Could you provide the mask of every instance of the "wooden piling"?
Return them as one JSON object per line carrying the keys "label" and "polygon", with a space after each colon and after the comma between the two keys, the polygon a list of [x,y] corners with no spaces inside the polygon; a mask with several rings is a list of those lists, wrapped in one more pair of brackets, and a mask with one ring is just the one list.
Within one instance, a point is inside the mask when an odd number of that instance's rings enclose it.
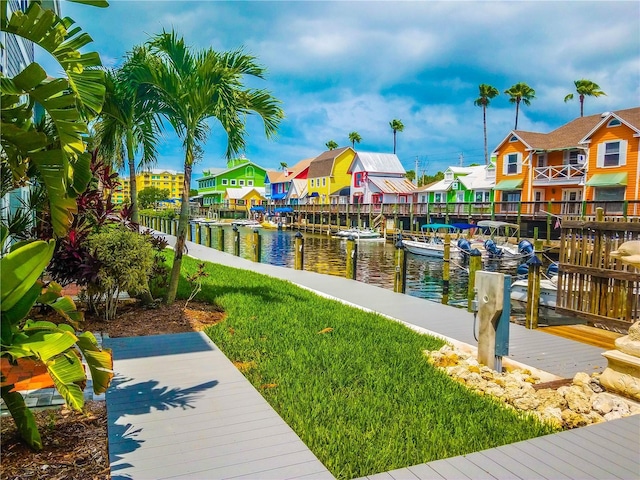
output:
{"label": "wooden piling", "polygon": [[475,286],[476,272],[482,270],[482,258],[479,251],[470,255],[469,260],[468,292],[468,311],[471,312],[473,311],[473,301],[475,298]]}
{"label": "wooden piling", "polygon": [[196,223],[195,226],[195,241],[197,244],[201,244],[201,227],[199,223]]}
{"label": "wooden piling", "polygon": [[406,293],[406,270],[407,262],[405,249],[401,239],[395,244],[396,249],[395,254],[395,263],[394,286],[394,292],[399,293]]}
{"label": "wooden piling", "polygon": [[217,234],[218,232],[217,239],[217,249],[222,252],[224,252],[225,246],[224,238],[225,234],[225,230],[221,227],[217,227]]}
{"label": "wooden piling", "polygon": [[444,245],[443,268],[443,288],[442,303],[446,305],[447,303],[448,305],[449,295],[450,269],[450,235],[448,232],[445,236]]}
{"label": "wooden piling", "polygon": [[354,237],[349,237],[346,242],[346,278],[356,280],[357,256],[357,244]]}
{"label": "wooden piling", "polygon": [[295,250],[294,253],[294,269],[299,270],[304,270],[304,240],[303,235],[298,231],[295,236],[294,243]]}
{"label": "wooden piling", "polygon": [[253,233],[252,250],[252,257],[253,261],[259,263],[261,260],[261,237],[258,229],[254,229]]}
{"label": "wooden piling", "polygon": [[208,240],[207,245],[209,248],[213,248],[213,229],[211,225],[210,224],[207,228],[208,233],[207,238]]}
{"label": "wooden piling", "polygon": [[240,256],[240,236],[239,231],[237,226],[233,226],[234,244],[234,255],[236,256]]}

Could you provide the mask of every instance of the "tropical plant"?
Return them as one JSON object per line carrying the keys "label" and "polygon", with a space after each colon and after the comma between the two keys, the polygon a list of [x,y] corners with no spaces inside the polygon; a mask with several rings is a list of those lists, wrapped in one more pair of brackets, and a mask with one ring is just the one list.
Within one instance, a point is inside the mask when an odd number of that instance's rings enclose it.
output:
{"label": "tropical plant", "polygon": [[352,144],[352,148],[356,149],[355,148],[355,143],[360,143],[362,139],[358,132],[354,131],[354,132],[349,133],[348,137]]}
{"label": "tropical plant", "polygon": [[523,82],[520,82],[515,84],[508,89],[503,92],[510,97],[509,100],[510,103],[515,103],[516,107],[515,124],[514,129],[517,130],[518,126],[518,120],[520,104],[528,106],[530,105],[530,100],[535,98],[535,90]]}
{"label": "tropical plant", "polygon": [[157,205],[158,202],[165,201],[170,198],[170,193],[169,189],[161,189],[153,186],[142,189],[138,195],[138,200],[140,204],[141,208],[145,209],[152,208]]}
{"label": "tropical plant", "polygon": [[136,47],[119,70],[106,70],[106,89],[105,102],[95,129],[98,141],[99,153],[110,161],[118,171],[123,167],[126,159],[129,175],[131,210],[131,220],[139,224],[135,157],[137,153],[142,153],[137,168],[148,168],[155,164],[157,155],[157,143],[160,136],[160,125],[155,114],[138,94],[134,78],[131,72],[131,66],[137,64],[147,52]]}
{"label": "tropical plant", "polygon": [[[590,96],[597,97],[602,96],[607,94],[600,90],[599,85],[589,80],[581,79],[574,81],[576,89],[577,94],[579,95],[580,109],[580,116],[583,117],[584,115],[584,102],[585,96]],[[574,93],[570,93],[563,98],[565,103],[574,98]]]}
{"label": "tropical plant", "polygon": [[328,150],[332,150],[338,148],[338,144],[333,140],[329,140],[329,141],[325,143],[325,145]]}
{"label": "tropical plant", "polygon": [[149,291],[148,282],[152,270],[154,254],[150,243],[146,237],[121,226],[116,226],[88,236],[89,249],[100,264],[97,282],[91,285],[89,289],[93,289],[104,299],[105,311],[105,320],[112,320],[116,314],[120,292],[128,292],[133,295]]}
{"label": "tropical plant", "polygon": [[[82,53],[78,51],[92,40],[68,18],[61,19],[51,10],[42,8],[39,2],[30,2],[25,12],[20,11],[10,12],[8,0],[0,0],[0,30],[31,41],[51,54],[66,72],[66,78],[50,78],[39,64],[33,62],[11,79],[0,74],[0,132],[2,172],[11,172],[12,187],[22,186],[34,181],[42,184],[46,193],[47,208],[53,236],[65,236],[78,209],[76,199],[86,187],[91,177],[90,169],[91,155],[86,152],[85,140],[88,133],[88,121],[100,112],[104,98],[104,73],[94,68],[100,65],[98,53]],[[95,339],[90,333],[75,335],[73,326],[25,319],[36,301],[50,305],[72,324],[80,319],[71,300],[61,296],[61,286],[52,283],[43,293],[43,285],[38,279],[53,256],[55,240],[16,243],[0,260],[0,309],[2,313],[0,354],[13,362],[23,358],[38,360],[45,364],[56,387],[71,408],[81,409],[84,401],[82,391],[86,382],[86,375],[80,360],[82,354],[88,363],[96,392],[103,393],[112,379],[110,352],[99,348]],[[1,392],[22,437],[33,449],[40,450],[42,445],[33,416],[26,406],[21,394],[13,391],[13,385],[5,384],[3,370]],[[33,122],[35,104],[43,108],[46,122]],[[4,246],[9,231],[6,225],[0,225],[0,241]],[[106,1],[84,0],[80,2],[99,6],[108,6]]]}
{"label": "tropical plant", "polygon": [[284,171],[288,168],[288,164],[285,162],[281,162],[280,165],[281,170]]}
{"label": "tropical plant", "polygon": [[490,103],[490,100],[494,98],[499,95],[499,91],[494,87],[490,85],[486,84],[479,84],[479,97],[474,101],[474,105],[482,107],[483,115],[484,148],[485,161],[485,165],[488,165],[489,160],[488,151],[487,139],[486,118],[486,110]]}
{"label": "tropical plant", "polygon": [[393,152],[395,155],[396,151],[396,148],[397,132],[402,132],[404,129],[404,125],[401,120],[395,119],[390,122],[390,126],[393,132]]}
{"label": "tropical plant", "polygon": [[141,89],[142,98],[149,102],[149,107],[167,119],[182,141],[185,153],[184,166],[184,188],[175,249],[176,253],[166,297],[166,303],[173,303],[177,290],[189,216],[189,189],[193,165],[209,133],[208,119],[213,118],[218,120],[227,134],[226,158],[231,158],[246,147],[245,136],[245,119],[247,114],[256,113],[262,118],[267,138],[274,135],[283,116],[279,103],[267,90],[246,88],[242,85],[245,76],[264,79],[265,69],[257,63],[256,58],[239,50],[220,52],[208,49],[193,53],[175,32],[164,32],[153,37],[144,48],[149,52],[144,61],[136,62],[134,76]]}

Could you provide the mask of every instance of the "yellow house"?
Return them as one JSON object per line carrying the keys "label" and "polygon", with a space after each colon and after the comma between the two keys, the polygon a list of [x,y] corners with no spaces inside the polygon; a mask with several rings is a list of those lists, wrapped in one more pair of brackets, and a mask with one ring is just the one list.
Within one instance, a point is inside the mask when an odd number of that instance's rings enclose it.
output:
{"label": "yellow house", "polygon": [[[152,170],[140,172],[136,175],[136,185],[138,194],[145,188],[152,187],[169,190],[170,194],[169,198],[178,202],[182,199],[184,176],[183,172],[177,172],[172,170],[158,169],[152,169]],[[113,194],[113,201],[117,204],[125,203],[130,201],[130,182],[128,177],[124,178],[118,178],[122,187]]]}
{"label": "yellow house", "polygon": [[583,213],[584,201],[638,199],[638,128],[640,117],[640,107],[578,118],[549,133],[543,133],[512,130],[494,150],[496,158],[496,180],[495,191],[496,213],[513,213],[519,210],[524,214],[544,213],[549,207],[547,202],[552,202],[550,214],[577,215]]}
{"label": "yellow house", "polygon": [[330,196],[344,188],[350,186],[351,180],[351,176],[348,172],[351,165],[355,157],[356,153],[351,147],[344,147],[323,152],[322,154],[312,160],[309,166],[307,181],[308,186],[307,203],[324,204],[330,203]]}
{"label": "yellow house", "polygon": [[263,207],[266,201],[264,187],[240,187],[238,188],[228,188],[225,192],[223,198],[223,206],[228,209],[235,211],[241,211],[249,214],[252,207]]}

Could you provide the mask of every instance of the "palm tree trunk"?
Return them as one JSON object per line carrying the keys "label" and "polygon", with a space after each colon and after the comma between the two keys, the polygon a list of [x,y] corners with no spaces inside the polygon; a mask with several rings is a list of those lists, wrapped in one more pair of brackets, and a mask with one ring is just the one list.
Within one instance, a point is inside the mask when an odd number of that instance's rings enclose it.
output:
{"label": "palm tree trunk", "polygon": [[189,202],[190,184],[192,172],[192,147],[188,143],[184,169],[185,168],[182,198],[182,202],[178,225],[178,234],[174,250],[174,259],[168,287],[165,299],[165,303],[170,305],[174,302],[176,297],[181,268],[181,264],[186,238],[186,232],[189,227]]}
{"label": "palm tree trunk", "polygon": [[133,139],[131,131],[128,129],[127,134],[126,142],[130,182],[130,190],[131,212],[131,221],[137,225],[139,222],[137,195],[137,189],[135,165],[135,158],[133,150]]}
{"label": "palm tree trunk", "polygon": [[487,138],[486,117],[486,104],[483,104],[483,119],[484,141],[484,149],[485,161],[485,165],[488,165],[488,151]]}
{"label": "palm tree trunk", "polygon": [[518,99],[516,102],[516,112],[515,125],[514,130],[517,130],[518,126],[519,107],[520,102]]}
{"label": "palm tree trunk", "polygon": [[396,131],[394,128],[393,133],[393,153],[396,154]]}
{"label": "palm tree trunk", "polygon": [[583,117],[583,111],[584,99],[584,95],[582,94],[581,93],[579,97],[580,103],[580,116]]}

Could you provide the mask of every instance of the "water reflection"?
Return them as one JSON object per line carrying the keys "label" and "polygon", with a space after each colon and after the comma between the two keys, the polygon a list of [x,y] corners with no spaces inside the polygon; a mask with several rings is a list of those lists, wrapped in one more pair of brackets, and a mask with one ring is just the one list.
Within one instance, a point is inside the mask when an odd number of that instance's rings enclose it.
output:
{"label": "water reflection", "polygon": [[[374,242],[360,241],[357,245],[356,280],[389,289],[393,289],[395,262],[395,247],[389,242]],[[318,234],[304,233],[304,269],[319,273],[340,276],[346,276],[346,240]],[[407,254],[406,294],[440,302],[442,297],[443,261],[438,259]],[[290,268],[294,268],[294,244],[296,232],[259,229],[262,244],[261,262]],[[460,260],[452,259],[450,266],[449,304],[464,307],[467,303],[468,275],[465,265],[460,264]],[[252,244],[253,230],[239,226],[238,231],[240,238],[240,257],[252,259]],[[234,232],[231,227],[212,227],[212,245],[216,246],[220,229],[224,229],[225,252],[233,252]],[[485,265],[485,269],[515,275],[518,264],[505,264],[501,262],[495,262]],[[203,242],[206,235],[202,235]]]}

